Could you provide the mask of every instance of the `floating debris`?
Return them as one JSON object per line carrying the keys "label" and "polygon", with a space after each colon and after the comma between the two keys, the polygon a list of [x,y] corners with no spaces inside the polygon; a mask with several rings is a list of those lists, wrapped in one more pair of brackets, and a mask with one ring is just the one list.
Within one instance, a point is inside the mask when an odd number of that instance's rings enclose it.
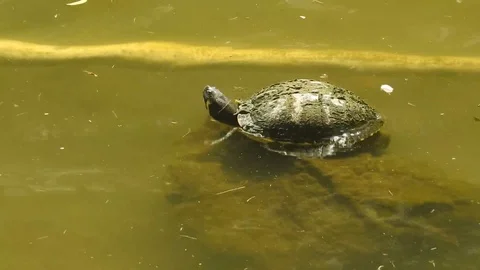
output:
{"label": "floating debris", "polygon": [[416,105],[412,103],[408,102],[407,104],[413,107],[416,107]]}
{"label": "floating debris", "polygon": [[216,195],[219,195],[234,191],[239,190],[245,188],[245,186],[239,186],[241,187],[234,188],[224,191],[216,193]]}
{"label": "floating debris", "polygon": [[74,6],[79,5],[87,3],[87,0],[78,0],[80,1],[70,2],[72,3],[68,3],[65,5]]}
{"label": "floating debris", "polygon": [[392,93],[394,89],[390,85],[384,84],[380,86],[380,89],[388,94],[391,94]]}
{"label": "floating debris", "polygon": [[95,73],[90,71],[84,70],[82,71],[89,75],[96,77],[97,77],[99,76]]}
{"label": "floating debris", "polygon": [[189,130],[181,137],[186,137],[187,135],[191,133],[191,128],[187,129]]}
{"label": "floating debris", "polygon": [[196,239],[198,238],[194,237],[188,235],[183,234],[179,235],[181,237],[190,239],[194,240],[198,240]]}
{"label": "floating debris", "polygon": [[300,19],[306,19],[306,17],[302,15],[298,17],[302,18]]}

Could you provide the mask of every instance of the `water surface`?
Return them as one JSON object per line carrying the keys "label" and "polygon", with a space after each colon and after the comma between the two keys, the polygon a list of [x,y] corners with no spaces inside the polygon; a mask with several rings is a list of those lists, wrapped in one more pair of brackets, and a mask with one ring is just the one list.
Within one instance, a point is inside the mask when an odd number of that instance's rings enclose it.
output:
{"label": "water surface", "polygon": [[[0,122],[2,127],[0,165],[0,267],[7,269],[352,269],[375,269],[382,265],[387,269],[426,269],[434,266],[438,269],[475,269],[479,264],[478,217],[479,153],[480,123],[473,117],[480,117],[480,88],[476,73],[445,73],[364,71],[322,67],[311,69],[231,67],[176,69],[137,65],[133,67],[112,61],[90,62],[45,65],[1,66]],[[373,50],[425,54],[479,55],[477,4],[472,1],[431,1],[419,3],[388,1],[331,1],[311,2],[306,0],[243,2],[144,1],[126,4],[120,1],[90,1],[85,5],[70,7],[63,1],[41,2],[25,1],[0,1],[0,34],[2,38],[57,44],[105,44],[125,41],[160,40],[182,41],[197,44],[228,44],[245,47],[296,47]],[[382,132],[391,138],[384,155],[362,154],[344,159],[305,163],[271,154],[240,136],[212,148],[204,146],[203,141],[218,138],[229,129],[209,121],[201,97],[201,90],[205,84],[215,85],[233,98],[246,98],[260,88],[275,82],[299,77],[321,79],[325,73],[332,83],[352,90],[385,115],[387,122]],[[395,87],[391,96],[379,90],[379,86],[385,82]],[[219,195],[215,194],[237,187],[245,188]],[[94,72],[98,77],[87,74],[84,70]]]}

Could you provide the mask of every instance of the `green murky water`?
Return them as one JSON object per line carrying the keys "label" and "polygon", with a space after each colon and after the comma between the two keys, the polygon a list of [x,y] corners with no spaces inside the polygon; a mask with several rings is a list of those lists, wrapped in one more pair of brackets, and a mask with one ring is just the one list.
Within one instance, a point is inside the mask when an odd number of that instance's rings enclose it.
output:
{"label": "green murky water", "polygon": [[[312,69],[233,67],[180,69],[125,66],[113,61],[48,65],[0,66],[0,137],[0,269],[376,269],[383,264],[383,269],[477,269],[480,264],[480,192],[479,153],[480,123],[473,117],[480,117],[480,98],[478,74],[364,71],[325,67]],[[480,4],[466,0],[410,2],[388,1],[311,1],[307,0],[222,2],[168,1],[91,1],[81,6],[66,6],[64,1],[0,1],[0,38],[57,44],[104,44],[128,41],[165,40],[202,44],[250,47],[276,47],[358,49],[442,55],[478,55],[480,51],[477,9]],[[231,97],[242,98],[273,82],[300,77],[318,78],[327,73],[329,81],[355,91],[388,118],[383,132],[391,137],[384,155],[377,156],[365,153],[343,159],[305,162],[270,154],[239,135],[210,149],[202,142],[220,137],[227,129],[209,121],[201,97],[201,90],[206,83],[216,85]],[[396,87],[392,96],[380,91],[379,86],[386,83]],[[87,75],[84,70],[95,72],[99,77]]]}

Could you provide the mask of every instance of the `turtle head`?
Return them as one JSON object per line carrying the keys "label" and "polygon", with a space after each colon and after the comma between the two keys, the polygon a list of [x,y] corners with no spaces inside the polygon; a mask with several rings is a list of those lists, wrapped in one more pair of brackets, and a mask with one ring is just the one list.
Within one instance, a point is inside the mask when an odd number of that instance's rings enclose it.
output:
{"label": "turtle head", "polygon": [[203,91],[203,97],[205,105],[211,117],[216,120],[222,123],[233,126],[239,126],[238,123],[236,114],[238,108],[235,103],[227,98],[221,91],[216,88],[212,86],[207,85]]}

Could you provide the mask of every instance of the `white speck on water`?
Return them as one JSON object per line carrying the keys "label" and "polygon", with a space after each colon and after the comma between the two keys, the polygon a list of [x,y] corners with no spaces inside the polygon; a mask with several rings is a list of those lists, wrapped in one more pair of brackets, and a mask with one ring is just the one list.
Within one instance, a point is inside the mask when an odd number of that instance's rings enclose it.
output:
{"label": "white speck on water", "polygon": [[454,157],[450,158],[453,160],[456,160],[456,158]]}
{"label": "white speck on water", "polygon": [[391,94],[393,91],[394,90],[392,86],[385,84],[384,84],[380,86],[380,89],[388,94]]}
{"label": "white speck on water", "polygon": [[68,3],[65,5],[74,6],[79,5],[87,3],[87,0],[78,0],[80,1],[70,2],[72,3]]}
{"label": "white speck on water", "polygon": [[439,114],[442,116],[445,114],[443,112]]}
{"label": "white speck on water", "polygon": [[306,19],[306,17],[302,15],[298,17],[302,18],[300,19]]}
{"label": "white speck on water", "polygon": [[58,148],[61,150],[62,150],[66,149],[63,147]]}
{"label": "white speck on water", "polygon": [[47,112],[45,112],[44,115],[47,116],[50,114]]}

